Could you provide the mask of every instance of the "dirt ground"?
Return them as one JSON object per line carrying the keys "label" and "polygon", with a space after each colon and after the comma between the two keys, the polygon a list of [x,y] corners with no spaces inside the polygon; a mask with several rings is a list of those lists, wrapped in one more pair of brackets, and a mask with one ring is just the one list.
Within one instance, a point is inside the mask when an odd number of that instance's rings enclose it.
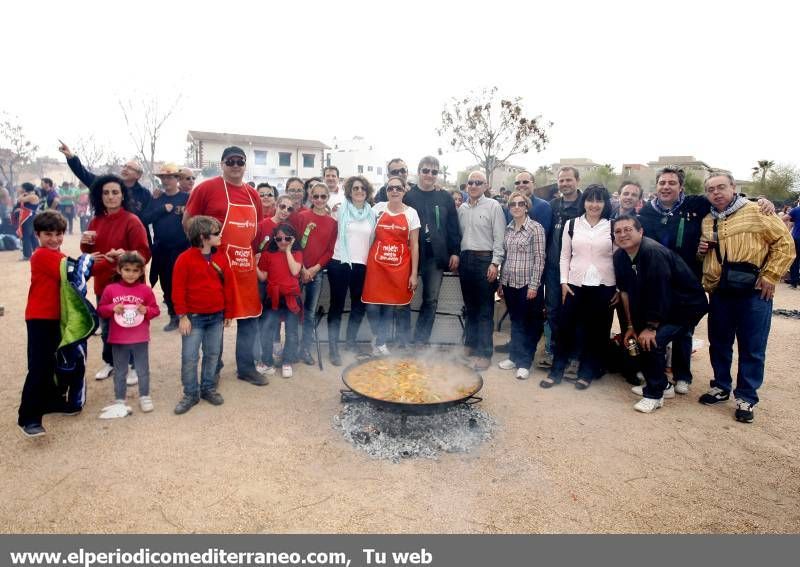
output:
{"label": "dirt ground", "polygon": [[[220,388],[226,403],[218,408],[203,402],[183,417],[171,412],[180,395],[180,336],[161,332],[166,316],[153,321],[150,355],[155,412],[141,414],[133,387],[128,392],[134,415],[124,420],[98,421],[99,409],[112,400],[112,382],[92,379],[100,365],[99,336],[90,339],[88,402],[80,417],[46,416],[47,437],[25,439],[16,426],[17,406],[26,371],[24,310],[29,278],[29,264],[18,261],[19,253],[0,252],[0,303],[6,307],[0,322],[0,349],[4,363],[0,372],[0,532],[229,533],[707,533],[732,532],[783,533],[800,531],[800,390],[797,367],[800,320],[774,317],[768,351],[766,377],[754,424],[744,425],[733,420],[733,402],[708,408],[697,403],[711,375],[706,348],[693,357],[695,381],[689,395],[667,400],[664,408],[647,416],[631,409],[636,400],[620,377],[611,374],[581,393],[567,383],[548,391],[539,388],[540,369],[527,381],[514,380],[513,373],[493,368],[485,374],[482,408],[493,415],[500,424],[494,438],[474,453],[444,455],[437,460],[373,461],[333,428],[333,417],[339,410],[339,373],[328,364],[325,372],[300,364],[289,381],[276,377],[262,389],[234,379],[233,331],[226,332],[225,365]],[[800,309],[800,294],[780,285],[774,306]],[[75,254],[78,236],[66,238],[64,250]],[[705,321],[695,336],[706,339]]]}

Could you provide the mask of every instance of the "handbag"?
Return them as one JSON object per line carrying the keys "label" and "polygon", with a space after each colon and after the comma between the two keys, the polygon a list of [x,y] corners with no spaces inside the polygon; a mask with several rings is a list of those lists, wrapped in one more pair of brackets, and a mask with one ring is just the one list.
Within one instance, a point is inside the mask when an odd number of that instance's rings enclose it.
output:
{"label": "handbag", "polygon": [[718,262],[720,263],[722,269],[718,289],[734,292],[743,292],[754,291],[757,282],[763,265],[760,267],[748,262],[729,262],[727,259],[727,251],[724,260],[719,252],[719,240],[717,228],[718,219],[714,219],[713,228],[714,236],[717,243],[715,250]]}

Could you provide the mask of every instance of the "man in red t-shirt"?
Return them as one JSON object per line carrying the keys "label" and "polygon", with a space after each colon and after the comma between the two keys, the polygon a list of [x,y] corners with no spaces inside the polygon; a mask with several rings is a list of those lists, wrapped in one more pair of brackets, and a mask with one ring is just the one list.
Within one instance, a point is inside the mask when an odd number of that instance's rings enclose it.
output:
{"label": "man in red t-shirt", "polygon": [[205,215],[216,218],[222,226],[220,251],[227,256],[233,275],[232,282],[234,301],[231,311],[232,318],[237,318],[236,361],[238,378],[255,385],[266,385],[269,381],[257,372],[253,355],[253,348],[258,332],[258,319],[262,310],[258,287],[253,246],[258,224],[262,221],[263,214],[258,193],[243,181],[246,163],[246,152],[239,147],[231,146],[223,151],[221,161],[222,176],[204,181],[193,189],[186,207],[183,220],[185,229],[192,216]]}

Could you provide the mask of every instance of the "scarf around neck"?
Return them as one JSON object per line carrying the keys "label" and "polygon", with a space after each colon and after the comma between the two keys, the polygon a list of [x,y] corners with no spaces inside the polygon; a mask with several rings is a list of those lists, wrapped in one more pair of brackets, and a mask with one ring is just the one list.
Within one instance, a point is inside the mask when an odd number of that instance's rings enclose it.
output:
{"label": "scarf around neck", "polygon": [[654,197],[651,202],[653,208],[657,211],[663,216],[671,216],[683,203],[685,199],[685,193],[681,192],[678,199],[676,201],[671,207],[664,207],[661,203],[658,197]]}
{"label": "scarf around neck", "polygon": [[349,199],[345,199],[341,205],[338,221],[337,237],[342,243],[341,255],[342,254],[341,262],[352,266],[350,257],[347,232],[347,228],[350,222],[361,222],[368,219],[372,231],[376,224],[376,216],[369,204],[365,202],[363,209],[358,209]]}
{"label": "scarf around neck", "polygon": [[714,207],[712,205],[710,211],[712,218],[722,220],[732,215],[744,206],[749,201],[740,195],[737,195],[727,207],[723,211],[719,211]]}

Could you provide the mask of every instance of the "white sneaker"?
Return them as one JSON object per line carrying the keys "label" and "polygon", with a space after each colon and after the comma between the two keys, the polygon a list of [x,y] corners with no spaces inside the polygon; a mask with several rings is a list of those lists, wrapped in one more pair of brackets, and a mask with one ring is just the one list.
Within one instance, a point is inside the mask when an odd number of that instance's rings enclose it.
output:
{"label": "white sneaker", "polygon": [[126,417],[132,414],[132,409],[121,400],[117,400],[115,403],[103,409],[103,410],[99,417],[101,419],[113,419]]}
{"label": "white sneaker", "polygon": [[690,386],[689,382],[682,380],[676,380],[674,387],[675,392],[683,395],[688,394]]}
{"label": "white sneaker", "polygon": [[[675,397],[675,389],[672,384],[668,384],[662,395],[662,399],[671,399]],[[635,386],[630,389],[635,394],[639,396],[643,396],[644,384],[639,386]]]}
{"label": "white sneaker", "polygon": [[644,413],[650,413],[659,408],[663,407],[663,398],[659,399],[643,398],[633,406],[635,410]]}
{"label": "white sneaker", "polygon": [[515,363],[511,360],[509,359],[505,359],[498,363],[498,367],[501,369],[506,370],[512,370],[517,368]]}
{"label": "white sneaker", "polygon": [[[257,362],[255,366],[258,373],[263,374],[268,374],[271,367],[267,365],[262,362]],[[274,368],[272,372],[274,375]]]}
{"label": "white sneaker", "polygon": [[137,371],[133,368],[129,368],[126,377],[126,384],[129,386],[137,385],[139,380]]}
{"label": "white sneaker", "polygon": [[146,413],[154,411],[154,406],[152,400],[150,396],[140,396],[139,403],[141,411]]}
{"label": "white sneaker", "polygon": [[373,348],[373,353],[372,351],[373,356],[388,356],[391,354],[389,350],[385,344],[380,346],[374,345]]}
{"label": "white sneaker", "polygon": [[95,376],[96,380],[103,380],[109,378],[113,372],[114,369],[113,366],[107,363],[104,363],[104,366],[97,372]]}
{"label": "white sneaker", "polygon": [[283,365],[282,366],[282,377],[285,378],[291,378],[293,375],[293,369],[291,365],[289,364],[285,364]]}
{"label": "white sneaker", "polygon": [[530,375],[530,371],[528,369],[524,368],[518,368],[516,374],[516,378],[520,380],[524,380],[528,379]]}

